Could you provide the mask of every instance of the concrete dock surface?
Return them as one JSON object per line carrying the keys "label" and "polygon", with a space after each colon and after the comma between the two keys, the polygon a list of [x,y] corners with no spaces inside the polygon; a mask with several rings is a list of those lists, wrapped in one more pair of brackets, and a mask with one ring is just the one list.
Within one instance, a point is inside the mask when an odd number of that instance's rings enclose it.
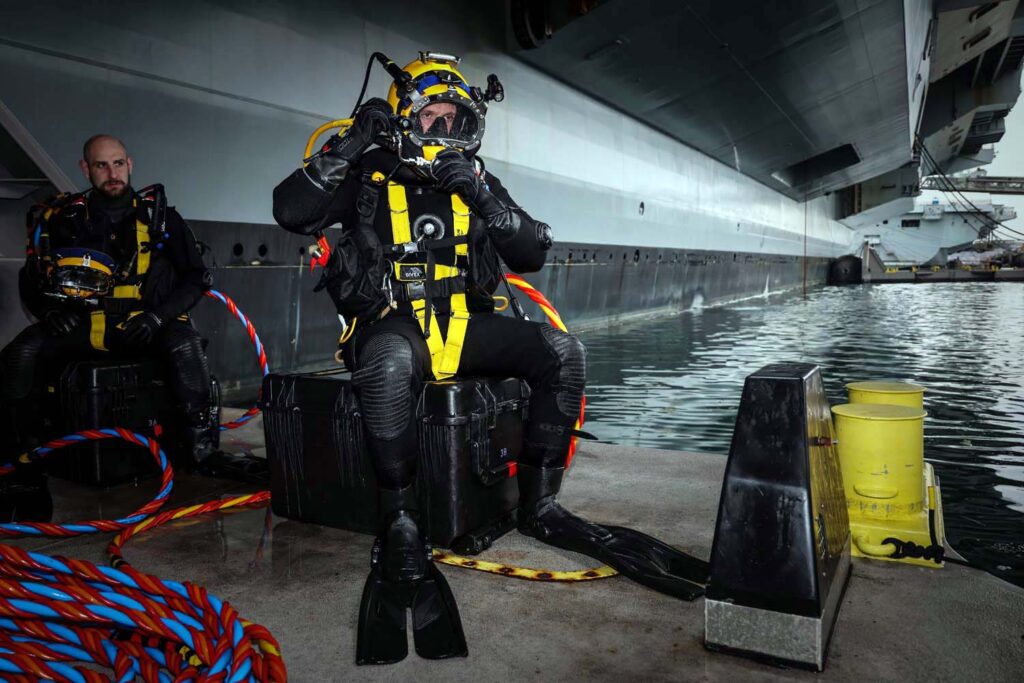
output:
{"label": "concrete dock surface", "polygon": [[[261,509],[220,513],[173,523],[138,536],[127,545],[124,556],[136,569],[166,578],[196,582],[236,607],[243,617],[266,626],[280,642],[291,680],[301,682],[338,681],[548,681],[577,680],[626,681],[784,680],[1019,681],[1024,679],[1024,591],[984,572],[951,564],[940,570],[854,559],[853,573],[839,616],[826,668],[823,674],[773,666],[703,648],[704,600],[687,603],[664,596],[621,577],[573,584],[531,582],[442,565],[459,605],[470,653],[467,659],[428,662],[411,653],[401,664],[360,668],[354,664],[358,605],[368,566],[372,537],[278,518]],[[726,458],[722,455],[683,453],[584,442],[565,481],[560,501],[569,509],[593,521],[635,527],[700,558],[709,558]],[[156,479],[103,491],[54,480],[55,522],[117,517],[147,501],[157,490]],[[595,565],[589,558],[548,547],[512,531],[479,557],[509,564],[550,569],[578,569]],[[23,547],[104,564],[109,534],[65,540],[27,539],[13,542]],[[243,485],[179,474],[167,509],[251,490]],[[258,420],[224,437],[225,450],[262,453],[262,426]]]}

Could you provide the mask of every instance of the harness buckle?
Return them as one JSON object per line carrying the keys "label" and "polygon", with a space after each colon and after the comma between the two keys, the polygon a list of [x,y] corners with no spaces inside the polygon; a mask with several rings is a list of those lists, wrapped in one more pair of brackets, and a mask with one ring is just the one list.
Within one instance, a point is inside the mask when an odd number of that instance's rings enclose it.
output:
{"label": "harness buckle", "polygon": [[404,286],[407,297],[411,300],[426,299],[426,292],[425,283],[422,281],[418,281],[414,282],[405,283]]}

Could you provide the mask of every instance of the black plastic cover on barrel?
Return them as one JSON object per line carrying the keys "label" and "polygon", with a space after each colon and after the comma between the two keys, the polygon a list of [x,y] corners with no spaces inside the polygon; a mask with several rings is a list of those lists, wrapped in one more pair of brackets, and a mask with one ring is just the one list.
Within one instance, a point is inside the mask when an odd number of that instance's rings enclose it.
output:
{"label": "black plastic cover on barrel", "polygon": [[818,366],[809,364],[772,364],[747,377],[735,427],[721,496],[711,559],[711,576],[706,598],[807,617],[821,617],[834,581],[846,579],[836,574],[849,537],[849,525],[840,472],[834,446],[834,430]]}

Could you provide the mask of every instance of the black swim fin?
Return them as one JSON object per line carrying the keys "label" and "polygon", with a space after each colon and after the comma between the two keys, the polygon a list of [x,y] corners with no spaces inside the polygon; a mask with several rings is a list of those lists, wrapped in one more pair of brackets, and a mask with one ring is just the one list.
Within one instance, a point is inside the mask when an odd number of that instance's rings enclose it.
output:
{"label": "black swim fin", "polygon": [[406,609],[412,610],[414,644],[418,655],[429,660],[468,656],[468,650],[456,602],[444,576],[432,562],[430,548],[420,540],[415,524],[405,513],[400,513],[399,518],[391,524],[385,537],[392,547],[386,550],[380,537],[374,544],[371,561],[371,571],[365,584],[360,609],[357,640],[357,665],[397,663],[407,656]]}
{"label": "black swim fin", "polygon": [[554,546],[589,556],[612,567],[625,576],[641,584],[671,596],[690,601],[702,596],[710,573],[708,563],[681,552],[648,535],[623,527],[594,524],[567,511],[554,500],[564,473],[564,468],[536,468],[519,464],[517,475],[520,489],[519,531]]}

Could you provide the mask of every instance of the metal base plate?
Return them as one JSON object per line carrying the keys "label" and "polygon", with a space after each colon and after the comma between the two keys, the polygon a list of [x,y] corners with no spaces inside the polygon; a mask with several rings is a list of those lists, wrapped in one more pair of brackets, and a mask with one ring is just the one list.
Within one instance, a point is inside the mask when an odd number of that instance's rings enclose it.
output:
{"label": "metal base plate", "polygon": [[823,671],[828,648],[840,605],[850,574],[851,563],[848,547],[844,552],[821,617],[815,618],[756,608],[710,599],[705,599],[705,647],[810,668]]}

